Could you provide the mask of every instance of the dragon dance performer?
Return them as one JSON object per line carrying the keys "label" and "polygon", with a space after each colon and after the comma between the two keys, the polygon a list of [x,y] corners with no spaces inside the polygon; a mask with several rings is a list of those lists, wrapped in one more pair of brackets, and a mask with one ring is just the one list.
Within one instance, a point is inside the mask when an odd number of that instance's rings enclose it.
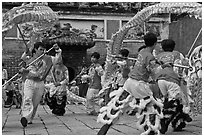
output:
{"label": "dragon dance performer", "polygon": [[62,63],[62,59],[61,61],[59,61],[53,66],[51,71],[50,72],[51,76],[52,74],[52,79],[51,83],[45,85],[46,89],[47,87],[49,91],[47,92],[45,96],[45,100],[52,111],[53,114],[60,116],[64,115],[65,111],[66,104],[67,100],[67,90],[66,85],[68,84],[69,80],[69,75],[68,68]]}
{"label": "dragon dance performer", "polygon": [[[27,68],[22,68],[19,72],[26,76],[25,79],[25,81],[23,87],[23,95],[22,110],[21,114],[22,116],[20,121],[23,127],[26,127],[28,123],[29,124],[32,124],[32,121],[36,113],[37,109],[38,106],[42,97],[44,90],[44,81],[50,70],[53,64],[57,62],[60,58],[61,54],[61,48],[60,50],[57,44],[56,44],[52,46],[55,48],[56,52],[57,53],[55,57],[51,56],[45,55],[40,58],[35,62]],[[27,60],[27,63],[32,61],[44,54],[46,47],[42,42],[36,42],[34,45],[34,52],[33,56],[30,56],[30,59]]]}
{"label": "dragon dance performer", "polygon": [[[119,67],[118,72],[118,76],[116,82],[118,87],[122,87],[127,79],[128,79],[129,75],[128,77],[130,70],[130,64],[129,60],[125,59],[121,59],[123,60],[117,60],[116,62]],[[126,58],[127,58],[129,54],[129,50],[125,49],[121,49],[119,52],[119,56]]]}
{"label": "dragon dance performer", "polygon": [[101,77],[103,74],[103,70],[102,66],[98,63],[98,59],[100,58],[100,54],[97,52],[93,52],[95,53],[92,53],[91,57],[91,61],[92,63],[90,67],[89,68],[88,77],[89,75],[90,82],[86,97],[87,101],[86,106],[87,113],[90,115],[97,115],[97,113],[95,109],[95,107],[96,103],[94,99],[95,99],[95,96],[96,98],[99,92],[102,87],[101,82]]}
{"label": "dragon dance performer", "polygon": [[165,99],[163,112],[165,116],[166,117],[161,120],[161,127],[162,127],[160,131],[164,134],[167,130],[170,123],[171,121],[174,131],[179,131],[186,126],[185,120],[186,121],[188,122],[193,121],[187,113],[189,112],[184,112],[188,109],[186,109],[189,104],[188,100],[188,96],[186,96],[182,90],[181,86],[181,82],[183,82],[181,77],[179,77],[179,74],[175,72],[173,66],[174,62],[178,59],[178,55],[175,51],[174,53],[173,51],[175,47],[175,42],[171,39],[166,39],[161,42],[162,48],[164,52],[160,53],[157,57],[158,62],[160,62],[161,66],[161,68],[157,74],[156,78],[158,83],[158,86],[162,94]]}
{"label": "dragon dance performer", "polygon": [[[131,72],[123,87],[110,93],[111,100],[106,106],[101,108],[98,117],[97,121],[105,124],[100,130],[97,134],[106,134],[111,125],[115,124],[118,120],[121,114],[126,112],[127,108],[138,108],[137,118],[139,119],[137,123],[138,128],[143,129],[146,131],[142,134],[148,134],[154,131],[159,134],[160,126],[160,120],[162,116],[161,108],[164,107],[162,103],[153,98],[153,94],[149,86],[149,77],[154,74],[156,62],[152,52],[155,47],[157,42],[157,38],[155,34],[151,33],[147,33],[144,37],[145,44],[138,54],[137,60]],[[151,123],[150,119],[155,119],[155,123]]]}

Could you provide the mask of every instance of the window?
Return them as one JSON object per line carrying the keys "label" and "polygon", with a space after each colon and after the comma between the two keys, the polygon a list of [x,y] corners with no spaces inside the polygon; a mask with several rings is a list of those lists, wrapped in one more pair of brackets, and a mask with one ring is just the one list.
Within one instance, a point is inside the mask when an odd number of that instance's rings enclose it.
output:
{"label": "window", "polygon": [[107,38],[108,40],[111,39],[113,34],[114,34],[119,30],[120,26],[119,20],[107,20]]}

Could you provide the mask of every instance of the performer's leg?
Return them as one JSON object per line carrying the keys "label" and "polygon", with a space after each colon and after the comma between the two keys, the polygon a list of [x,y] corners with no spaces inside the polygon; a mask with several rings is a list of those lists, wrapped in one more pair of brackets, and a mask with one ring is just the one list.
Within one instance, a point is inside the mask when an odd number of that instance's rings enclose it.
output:
{"label": "performer's leg", "polygon": [[28,124],[32,124],[33,119],[37,111],[38,105],[33,108],[33,112],[29,121]]}
{"label": "performer's leg", "polygon": [[[191,122],[191,119],[188,114],[189,112],[188,104],[189,104],[187,97],[187,95],[185,95],[183,91],[179,85],[175,83],[171,82],[167,82],[169,83],[168,86],[168,96],[169,100],[174,99],[178,100],[177,101],[177,112],[181,113],[182,117],[181,115],[181,119],[184,119],[184,123],[185,121],[189,122],[187,121]],[[187,118],[184,117],[187,116]],[[181,126],[182,128],[184,127],[182,126]]]}
{"label": "performer's leg", "polygon": [[158,80],[158,86],[161,92],[164,97],[167,97],[168,92],[167,94],[168,89],[167,86],[168,88],[167,84],[168,86],[168,82],[164,80]]}
{"label": "performer's leg", "polygon": [[183,106],[179,100],[177,102],[176,111],[176,115],[174,119],[172,121],[172,126],[174,131],[181,131],[184,127],[185,129],[186,123],[186,122],[190,122],[192,121],[191,117],[187,114],[183,112]]}
{"label": "performer's leg", "polygon": [[[144,109],[144,111],[148,111],[148,113],[149,113],[147,117],[151,117],[150,119],[146,118],[144,119],[145,121],[144,123],[147,121],[151,122],[151,123],[155,128],[156,129],[152,129],[150,125],[144,125],[146,124],[140,123],[138,123],[139,128],[146,126],[146,131],[143,133],[141,134],[152,134],[159,133],[160,126],[158,126],[159,123],[156,124],[156,120],[159,122],[162,116],[156,113],[155,113],[154,109],[158,111],[158,112],[159,114],[159,110],[158,110],[154,107],[153,109],[152,106],[153,105],[158,106],[156,107],[161,108],[163,105],[155,99],[153,97],[153,93],[150,88],[149,86],[150,85],[144,82],[140,81],[139,81],[129,78],[125,83],[123,87],[126,91],[128,91],[134,98],[139,99],[141,100],[138,102],[140,106],[140,108]],[[138,112],[139,115],[142,115],[142,113]],[[143,120],[142,116],[141,118],[139,119],[143,121]],[[150,103],[151,105],[146,105]],[[145,113],[144,115],[146,115]]]}
{"label": "performer's leg", "polygon": [[39,104],[42,98],[42,96],[44,92],[44,82],[37,82],[35,87],[35,91],[33,95],[33,109],[32,114],[29,120],[30,120],[31,123],[35,115]]}
{"label": "performer's leg", "polygon": [[89,88],[87,92],[87,93],[86,97],[87,101],[86,107],[87,111],[88,114],[92,114],[92,112],[94,116],[95,114],[95,103],[93,99],[93,98],[97,93],[99,90],[97,89],[93,89]]}
{"label": "performer's leg", "polygon": [[21,121],[21,125],[22,123],[23,127],[26,127],[27,125],[27,119],[30,119],[31,116],[33,111],[33,103],[32,98],[33,100],[34,86],[35,82],[33,80],[29,80],[27,79],[24,84],[23,93],[23,100],[21,110],[22,108],[21,114],[22,116]]}
{"label": "performer's leg", "polygon": [[125,90],[135,97],[136,98],[141,98],[141,99],[146,97],[148,96],[152,96],[153,94],[148,84],[144,82],[138,81],[131,78],[128,78],[123,87],[124,89]]}
{"label": "performer's leg", "polygon": [[154,97],[160,99],[163,97],[163,96],[158,85],[158,82],[154,83],[151,83],[150,86],[151,91],[152,89],[153,95]]}

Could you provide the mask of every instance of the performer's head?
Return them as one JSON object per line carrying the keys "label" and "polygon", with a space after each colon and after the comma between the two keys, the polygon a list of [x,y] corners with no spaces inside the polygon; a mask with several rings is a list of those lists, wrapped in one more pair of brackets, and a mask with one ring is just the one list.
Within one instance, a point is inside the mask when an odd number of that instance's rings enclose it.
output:
{"label": "performer's head", "polygon": [[143,49],[149,47],[150,47],[153,52],[154,47],[155,48],[157,41],[157,36],[153,33],[150,32],[148,33],[144,36],[144,39],[145,45],[144,45],[140,47],[139,46],[138,52],[139,52]]}
{"label": "performer's head", "polygon": [[100,57],[100,54],[98,52],[94,52],[93,54],[92,52],[91,59],[92,64],[93,63],[97,62]]}
{"label": "performer's head", "polygon": [[152,52],[156,45],[157,41],[157,36],[153,33],[150,32],[148,33],[144,36],[144,39],[145,45],[140,47],[138,50],[138,52],[145,48],[150,48],[151,49],[151,53]]}
{"label": "performer's head", "polygon": [[173,52],[174,49],[176,44],[175,45],[175,41],[171,39],[164,39],[161,43],[161,44],[163,51],[168,52]]}
{"label": "performer's head", "polygon": [[38,55],[42,55],[45,51],[46,49],[46,45],[44,43],[40,42],[36,42],[34,45],[34,49],[36,54]]}
{"label": "performer's head", "polygon": [[129,50],[125,49],[121,49],[119,52],[119,55],[123,57],[128,57],[129,53]]}

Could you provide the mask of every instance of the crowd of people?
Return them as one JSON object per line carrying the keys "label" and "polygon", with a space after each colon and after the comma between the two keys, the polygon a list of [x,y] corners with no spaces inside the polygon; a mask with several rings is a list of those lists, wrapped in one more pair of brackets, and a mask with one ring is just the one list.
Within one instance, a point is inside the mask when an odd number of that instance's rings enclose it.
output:
{"label": "crowd of people", "polygon": [[[14,82],[8,83],[4,88],[6,95],[4,107],[11,107],[14,101],[16,108],[21,108],[21,118],[20,122],[24,128],[29,124],[31,124],[34,118],[41,100],[44,99],[46,103],[55,115],[63,116],[66,112],[65,108],[67,104],[74,104],[75,102],[84,104],[88,115],[98,116],[99,122],[105,123],[106,131],[103,127],[99,132],[99,134],[105,134],[110,126],[114,124],[118,119],[120,115],[113,118],[110,116],[120,112],[124,113],[125,111],[124,106],[131,102],[129,98],[129,95],[136,100],[142,100],[147,102],[141,110],[132,106],[134,114],[139,113],[143,113],[150,102],[146,101],[150,99],[151,103],[154,105],[156,104],[158,108],[163,106],[164,114],[169,115],[168,109],[172,104],[168,102],[174,101],[177,103],[176,110],[178,106],[182,109],[178,111],[185,117],[179,127],[175,125],[175,121],[172,125],[175,130],[180,130],[185,127],[185,122],[193,121],[188,114],[190,101],[187,92],[182,88],[184,84],[183,71],[182,69],[175,69],[174,65],[176,60],[184,60],[178,52],[174,51],[176,44],[172,39],[166,39],[161,42],[162,52],[156,55],[152,53],[157,43],[157,38],[155,34],[151,33],[147,33],[144,37],[145,45],[139,48],[137,58],[134,64],[129,59],[129,49],[121,49],[118,57],[113,59],[112,64],[117,66],[117,70],[113,76],[110,88],[103,97],[99,96],[100,89],[103,89],[102,82],[104,71],[103,66],[99,63],[100,55],[97,51],[91,54],[91,65],[87,68],[82,70],[79,76],[81,79],[81,84],[78,86],[75,81],[70,81],[68,69],[63,63],[61,55],[62,51],[58,45],[54,43],[53,47],[56,53],[54,57],[46,54],[46,45],[42,42],[36,42],[32,51],[26,50],[21,59],[27,64],[19,70],[21,77],[18,81],[18,85],[21,85],[21,88],[17,87]],[[166,132],[171,121],[161,118],[161,124],[160,132],[164,134]],[[118,109],[111,108],[115,111],[115,113],[102,111],[99,109],[105,107],[114,107]],[[2,79],[3,85],[8,79],[7,70],[3,69],[3,74]],[[121,104],[117,102],[125,99],[129,100],[121,107]],[[101,103],[99,98],[103,98],[104,103]],[[150,129],[149,133],[153,132],[153,129]],[[143,129],[149,130],[148,126]],[[117,99],[116,100],[117,94],[120,94]],[[111,120],[107,124],[106,120]],[[105,120],[102,116],[106,115]],[[161,100],[160,105],[158,100]]]}

